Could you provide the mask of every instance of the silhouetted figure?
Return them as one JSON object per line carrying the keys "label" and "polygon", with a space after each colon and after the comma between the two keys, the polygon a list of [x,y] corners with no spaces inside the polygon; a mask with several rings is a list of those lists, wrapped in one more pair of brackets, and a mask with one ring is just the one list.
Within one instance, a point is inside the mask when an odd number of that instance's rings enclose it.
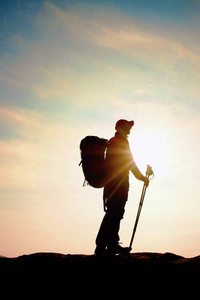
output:
{"label": "silhouetted figure", "polygon": [[107,176],[108,180],[104,188],[104,196],[103,194],[104,201],[105,215],[101,224],[96,240],[96,245],[95,253],[96,255],[113,254],[125,254],[131,250],[128,248],[124,248],[119,245],[119,236],[120,222],[123,217],[125,205],[128,198],[129,184],[129,171],[131,171],[137,179],[143,181],[148,186],[149,181],[146,177],[142,175],[135,162],[131,153],[127,137],[130,133],[130,131],[134,124],[134,121],[129,121],[121,119],[117,122],[115,127],[116,131],[115,136],[109,141],[107,149],[106,158]]}

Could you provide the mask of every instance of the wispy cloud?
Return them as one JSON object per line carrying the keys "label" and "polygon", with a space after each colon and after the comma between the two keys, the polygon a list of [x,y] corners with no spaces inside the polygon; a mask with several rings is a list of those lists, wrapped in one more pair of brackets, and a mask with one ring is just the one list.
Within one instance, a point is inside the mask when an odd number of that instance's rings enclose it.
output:
{"label": "wispy cloud", "polygon": [[190,49],[185,47],[180,43],[172,39],[167,39],[161,36],[149,33],[139,29],[140,28],[134,28],[120,29],[120,26],[118,29],[106,28],[102,28],[102,35],[97,37],[97,43],[99,46],[106,47],[133,55],[144,55],[144,52],[141,53],[141,50],[146,52],[146,55],[150,54],[154,56],[161,56],[165,55],[165,60],[168,55],[168,60],[173,55],[180,59],[184,59],[188,60],[193,63],[200,63],[200,55],[196,52]]}
{"label": "wispy cloud", "polygon": [[[55,121],[45,115],[22,109],[7,109],[1,108],[0,113],[1,122],[5,126],[9,126],[11,133],[9,139],[1,140],[0,143],[0,167],[1,181],[0,185],[1,191],[12,191],[12,193],[21,192],[25,191],[31,193],[38,191],[49,195],[50,187],[61,186],[68,176],[67,165],[67,155],[66,150],[71,151],[69,144],[69,141],[73,135],[72,131],[66,124]],[[58,175],[55,179],[55,171]]]}
{"label": "wispy cloud", "polygon": [[[121,90],[135,90],[134,95],[140,95],[146,91],[147,98],[151,90],[154,94],[159,85],[163,86],[163,79],[174,86],[182,84],[183,89],[185,85],[184,72],[190,77],[190,85],[198,94],[199,90],[196,78],[200,76],[197,66],[200,64],[200,55],[191,47],[187,47],[172,38],[166,38],[150,30],[148,26],[137,21],[115,12],[106,11],[102,8],[95,11],[94,6],[75,6],[68,10],[62,10],[50,3],[46,3],[44,12],[37,17],[36,21],[41,35],[40,39],[32,42],[20,39],[23,46],[23,52],[5,63],[3,61],[0,77],[3,83],[9,86],[25,90],[41,100],[54,99],[61,99],[82,105],[91,104],[99,100],[107,102],[118,95],[122,96]],[[186,94],[191,92],[185,89]],[[161,83],[157,73],[162,79]]]}

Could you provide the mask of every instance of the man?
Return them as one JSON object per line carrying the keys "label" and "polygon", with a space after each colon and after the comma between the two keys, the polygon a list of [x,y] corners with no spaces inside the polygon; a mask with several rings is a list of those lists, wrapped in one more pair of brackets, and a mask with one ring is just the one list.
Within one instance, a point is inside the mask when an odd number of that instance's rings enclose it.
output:
{"label": "man", "polygon": [[96,244],[95,255],[103,255],[107,253],[112,255],[119,254],[127,254],[132,249],[120,247],[119,243],[119,236],[120,222],[123,217],[125,204],[128,198],[129,182],[129,171],[131,171],[137,179],[143,181],[147,187],[149,183],[148,178],[142,175],[135,162],[131,153],[127,137],[130,133],[130,131],[134,124],[134,121],[129,121],[122,119],[117,122],[115,127],[116,131],[115,135],[109,142],[107,149],[106,158],[107,176],[108,180],[104,188],[104,207],[106,212],[100,227],[96,240]]}

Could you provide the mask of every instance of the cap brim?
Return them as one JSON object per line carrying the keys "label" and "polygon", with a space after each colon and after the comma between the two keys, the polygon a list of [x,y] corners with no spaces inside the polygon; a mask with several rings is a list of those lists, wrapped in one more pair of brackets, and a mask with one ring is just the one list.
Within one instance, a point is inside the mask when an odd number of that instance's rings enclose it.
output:
{"label": "cap brim", "polygon": [[130,121],[128,122],[131,128],[132,127],[134,126],[134,121]]}

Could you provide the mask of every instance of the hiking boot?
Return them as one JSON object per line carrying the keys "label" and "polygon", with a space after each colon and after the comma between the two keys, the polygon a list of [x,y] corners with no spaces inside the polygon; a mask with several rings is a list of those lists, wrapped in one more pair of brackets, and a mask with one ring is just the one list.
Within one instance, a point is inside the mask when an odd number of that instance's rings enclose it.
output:
{"label": "hiking boot", "polygon": [[118,245],[112,246],[108,246],[108,254],[111,255],[128,255],[130,253],[131,249],[132,248],[126,247],[121,247],[121,246],[117,244]]}
{"label": "hiking boot", "polygon": [[98,246],[97,246],[94,252],[96,254],[94,255],[101,256],[102,256],[107,254],[107,250],[106,247]]}

